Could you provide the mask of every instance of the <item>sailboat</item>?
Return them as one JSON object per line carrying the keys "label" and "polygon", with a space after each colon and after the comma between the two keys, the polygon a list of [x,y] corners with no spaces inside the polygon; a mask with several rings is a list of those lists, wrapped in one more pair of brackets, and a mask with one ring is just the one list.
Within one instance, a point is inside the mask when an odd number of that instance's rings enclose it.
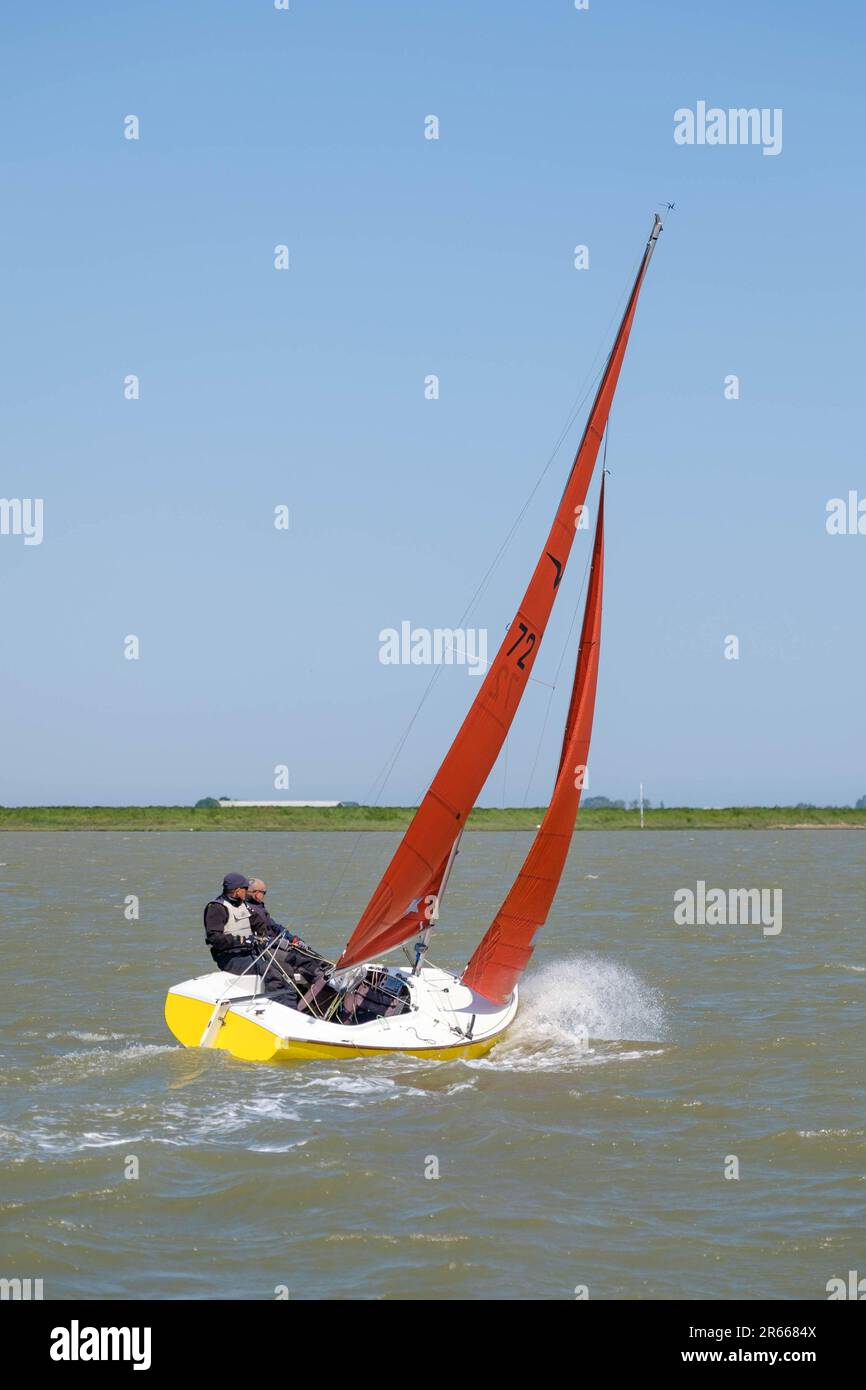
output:
{"label": "sailboat", "polygon": [[[556,513],[523,599],[461,727],[338,960],[311,973],[293,974],[280,966],[278,949],[266,946],[254,970],[239,975],[218,971],[176,985],[168,991],[164,1015],[170,1031],[185,1046],[221,1049],[243,1060],[277,1062],[401,1054],[441,1060],[484,1056],[503,1035],[517,1014],[519,981],[530,958],[536,933],[546,920],[562,876],[575,825],[590,745],[599,665],[604,558],[604,474],[601,485],[582,626],[555,783],[547,809],[518,874],[493,921],[462,972],[457,975],[426,961],[428,944],[457,855],[465,824],[502,748],[527,685],[560,586],[600,450],[644,279],[663,224],[657,214]],[[418,937],[412,962],[388,965],[380,958]]]}

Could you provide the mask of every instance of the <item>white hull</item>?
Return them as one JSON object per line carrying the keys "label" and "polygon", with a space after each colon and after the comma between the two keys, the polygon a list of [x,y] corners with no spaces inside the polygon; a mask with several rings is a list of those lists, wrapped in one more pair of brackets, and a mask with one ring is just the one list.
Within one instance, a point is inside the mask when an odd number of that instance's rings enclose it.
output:
{"label": "white hull", "polygon": [[186,1046],[214,1047],[246,1060],[283,1061],[406,1053],[438,1059],[481,1056],[490,1049],[513,1020],[518,1006],[517,989],[504,1006],[496,1005],[478,995],[446,971],[426,965],[416,977],[408,967],[390,967],[390,975],[397,976],[410,992],[409,1006],[403,1013],[355,1024],[333,1022],[269,998],[256,975],[237,976],[218,971],[176,985],[167,993],[166,1021],[173,1034]]}

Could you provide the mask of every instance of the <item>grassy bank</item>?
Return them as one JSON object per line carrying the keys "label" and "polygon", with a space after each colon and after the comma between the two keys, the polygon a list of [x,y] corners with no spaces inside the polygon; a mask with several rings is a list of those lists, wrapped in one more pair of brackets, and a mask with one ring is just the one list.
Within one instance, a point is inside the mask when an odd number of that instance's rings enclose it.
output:
{"label": "grassy bank", "polygon": [[[192,809],[178,806],[122,807],[51,806],[0,808],[0,831],[96,831],[190,831],[401,830],[407,826],[415,808],[383,807]],[[791,828],[807,826],[866,826],[866,811],[842,807],[811,808],[793,807],[735,807],[709,810],[688,807],[646,811],[646,830]],[[468,827],[479,830],[534,830],[542,818],[544,808],[481,808],[473,811]],[[581,811],[578,820],[578,830],[639,830],[639,812],[607,808]]]}

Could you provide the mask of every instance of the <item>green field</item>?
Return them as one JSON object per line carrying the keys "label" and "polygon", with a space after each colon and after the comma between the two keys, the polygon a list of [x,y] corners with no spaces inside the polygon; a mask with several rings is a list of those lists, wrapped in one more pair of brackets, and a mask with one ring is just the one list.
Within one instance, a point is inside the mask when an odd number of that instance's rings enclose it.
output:
{"label": "green field", "polygon": [[[0,831],[190,831],[401,830],[409,824],[414,807],[383,807],[195,809],[178,806],[85,807],[77,806],[0,808]],[[738,807],[710,809],[686,808],[649,809],[645,814],[645,830],[718,829],[760,829],[781,827],[824,826],[866,827],[866,811],[843,807]],[[478,830],[534,830],[542,818],[544,807],[528,808],[477,808],[471,815],[468,827]],[[607,808],[583,810],[578,817],[577,830],[639,830],[639,813],[635,810]]]}

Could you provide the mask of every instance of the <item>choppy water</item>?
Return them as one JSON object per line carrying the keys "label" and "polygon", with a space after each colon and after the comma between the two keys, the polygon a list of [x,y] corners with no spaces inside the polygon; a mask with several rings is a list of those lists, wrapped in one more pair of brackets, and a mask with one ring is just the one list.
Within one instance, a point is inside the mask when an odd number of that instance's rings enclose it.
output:
{"label": "choppy water", "polygon": [[[866,1117],[863,1094],[865,969],[863,891],[866,839],[860,831],[588,833],[576,837],[560,895],[531,967],[519,1017],[507,1040],[480,1062],[432,1063],[406,1058],[269,1068],[176,1047],[161,1019],[165,987],[206,969],[199,910],[228,868],[268,878],[271,910],[331,954],[339,948],[395,842],[389,834],[7,834],[0,836],[2,1108],[0,1112],[0,1276],[44,1279],[45,1297],[271,1297],[284,1284],[293,1298],[569,1299],[584,1284],[593,1298],[824,1298],[827,1279],[866,1268]],[[524,834],[467,834],[432,957],[443,965],[461,966],[493,914],[530,838]],[[700,879],[719,887],[782,887],[784,930],[767,938],[758,926],[680,927],[673,923],[673,892]],[[141,921],[125,920],[124,899],[139,896]],[[739,1159],[739,1181],[722,1176],[728,1155]],[[139,1178],[123,1177],[129,1155],[138,1159]]]}

